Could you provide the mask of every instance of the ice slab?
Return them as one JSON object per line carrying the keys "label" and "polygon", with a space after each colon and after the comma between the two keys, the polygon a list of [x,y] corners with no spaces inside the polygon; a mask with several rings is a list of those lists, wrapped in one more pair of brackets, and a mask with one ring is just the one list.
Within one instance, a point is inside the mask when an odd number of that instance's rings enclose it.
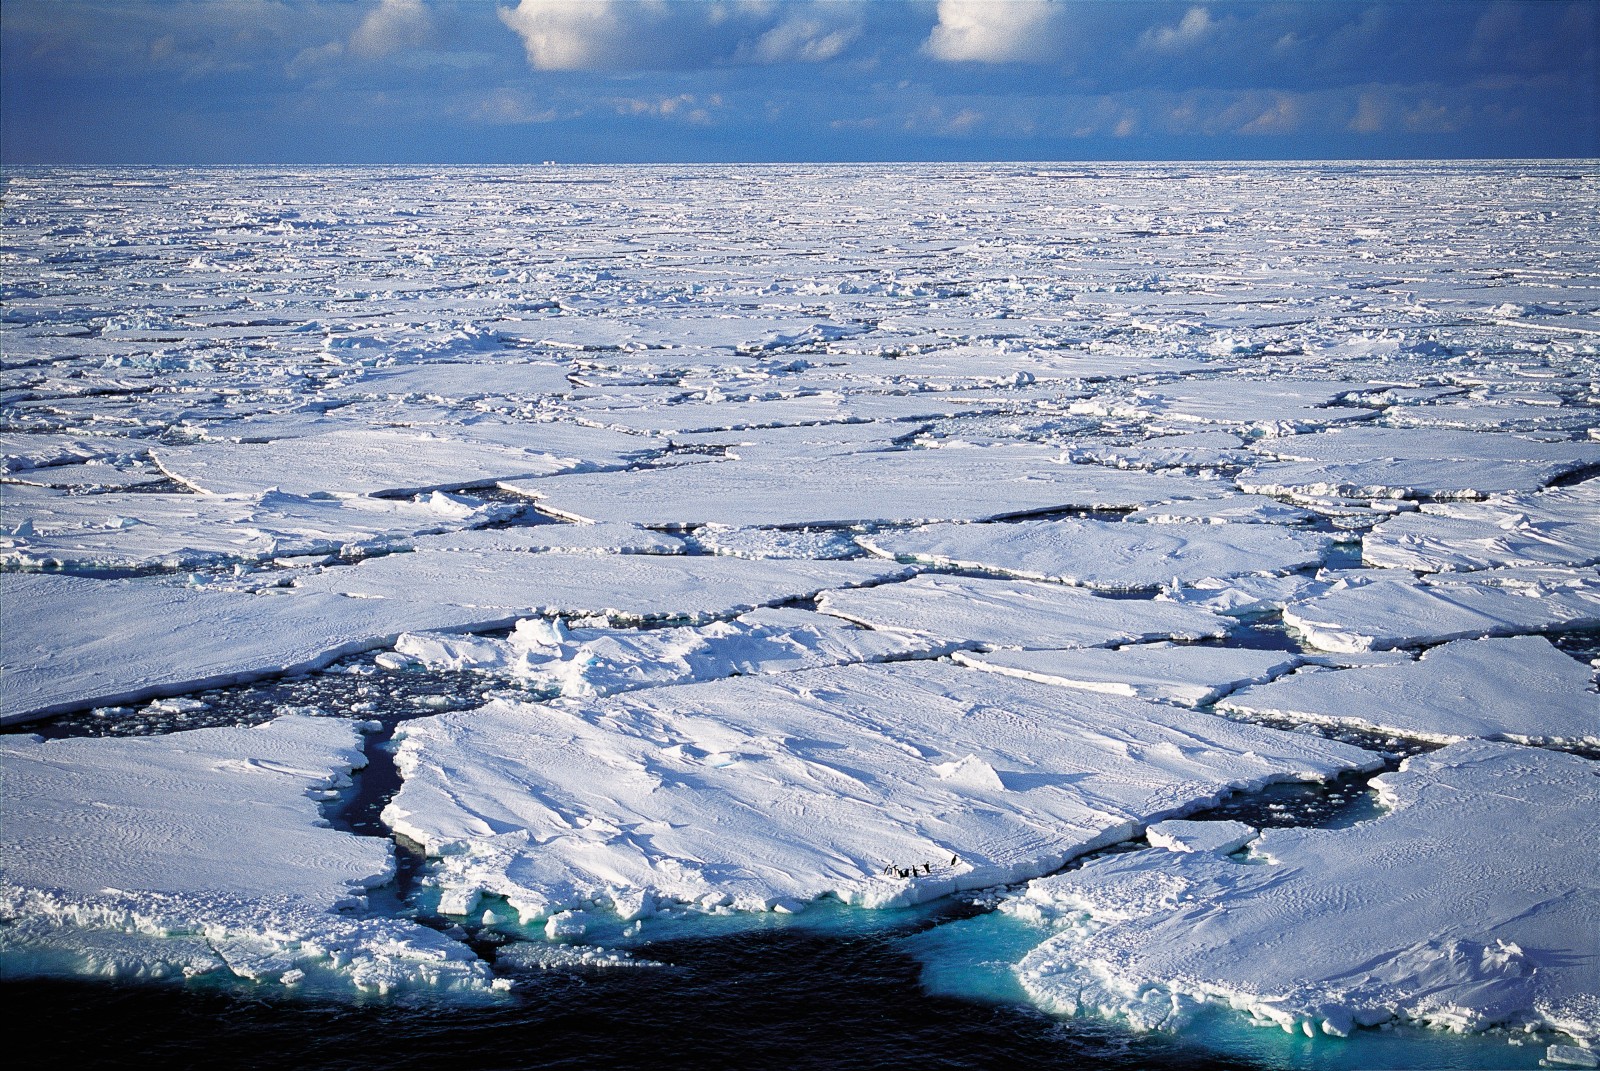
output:
{"label": "ice slab", "polygon": [[1072,404],[1072,411],[1118,417],[1157,418],[1175,425],[1216,424],[1257,434],[1280,435],[1325,428],[1331,425],[1371,420],[1379,414],[1374,410],[1338,406],[1336,402],[1353,392],[1351,384],[1335,381],[1300,380],[1275,376],[1269,380],[1229,378],[1197,379],[1134,389],[1129,395],[1106,394]]}
{"label": "ice slab", "polygon": [[516,511],[516,506],[488,504],[439,492],[417,496],[415,501],[363,497],[307,497],[275,491],[221,495],[139,493],[62,496],[8,488],[4,497],[5,528],[0,528],[0,564],[26,568],[188,568],[232,561],[253,562],[284,556],[351,553],[408,544],[414,534],[485,524]]}
{"label": "ice slab", "polygon": [[656,689],[585,702],[562,700],[543,705],[498,701],[479,709],[405,723],[397,758],[405,780],[383,819],[436,857],[431,876],[454,911],[471,911],[480,893],[501,894],[528,920],[600,899],[634,916],[657,899],[752,910],[801,905],[829,892],[850,903],[884,908],[1043,873],[1085,850],[1132,836],[1148,821],[1177,816],[1235,789],[1288,779],[1320,779],[1378,762],[1370,753],[1319,738],[1283,733],[1141,700],[1083,695],[935,662],[837,668]]}
{"label": "ice slab", "polygon": [[475,529],[420,536],[407,541],[417,551],[507,552],[586,552],[616,554],[682,554],[688,551],[684,541],[676,536],[619,523],[583,524],[553,523],[488,529]]}
{"label": "ice slab", "polygon": [[1191,645],[1147,644],[1111,649],[997,651],[982,653],[958,652],[953,655],[956,662],[976,668],[1051,684],[1104,693],[1142,697],[1199,708],[1247,684],[1267,682],[1301,665],[1301,656],[1285,652]]}
{"label": "ice slab", "polygon": [[1228,624],[1212,613],[1166,602],[1101,597],[1078,588],[1025,580],[996,580],[929,574],[903,582],[862,589],[827,592],[817,600],[818,610],[874,628],[903,632],[983,648],[1049,649],[1104,646],[1163,639],[1204,639],[1226,635]]}
{"label": "ice slab", "polygon": [[1240,474],[1236,480],[1243,491],[1319,497],[1418,498],[1471,498],[1493,493],[1534,491],[1560,477],[1600,463],[1600,444],[1567,441],[1547,442],[1505,433],[1363,427],[1261,440],[1254,448],[1281,461],[1259,465]]}
{"label": "ice slab", "polygon": [[1445,585],[1421,585],[1390,578],[1342,586],[1285,606],[1282,620],[1312,646],[1329,651],[1355,651],[1427,646],[1458,639],[1600,627],[1600,591],[1584,588],[1567,591],[1520,593],[1512,589],[1467,581]]}
{"label": "ice slab", "polygon": [[604,474],[578,474],[507,483],[512,488],[538,498],[540,509],[578,520],[621,521],[655,527],[690,528],[713,523],[742,526],[842,526],[865,522],[907,523],[943,520],[978,520],[1066,508],[1125,508],[1196,497],[1192,481],[1062,462],[1058,450],[1034,445],[891,450],[814,458],[801,465],[794,458],[742,460]]}
{"label": "ice slab", "polygon": [[1245,492],[1310,499],[1339,497],[1379,499],[1392,498],[1425,499],[1479,498],[1492,494],[1538,490],[1560,477],[1585,466],[1575,462],[1543,462],[1485,459],[1402,459],[1379,458],[1357,462],[1289,462],[1260,464],[1235,476],[1238,487]]}
{"label": "ice slab", "polygon": [[0,905],[8,921],[0,959],[9,978],[56,973],[125,978],[208,976],[291,985],[313,975],[340,988],[379,993],[409,987],[488,990],[493,975],[467,948],[415,923],[340,913],[363,905],[365,890],[390,880],[394,865],[388,842],[334,831],[321,814],[321,801],[365,762],[355,727],[347,721],[287,716],[254,728],[216,728],[134,739],[0,737],[0,795],[7,818],[0,831]]}
{"label": "ice slab", "polygon": [[1173,819],[1151,825],[1146,831],[1146,837],[1152,846],[1183,853],[1200,852],[1218,854],[1228,854],[1247,844],[1260,834],[1257,828],[1239,821],[1193,821]]}
{"label": "ice slab", "polygon": [[1590,480],[1571,487],[1554,488],[1535,494],[1503,496],[1484,503],[1428,503],[1417,513],[1404,515],[1377,526],[1362,537],[1362,559],[1375,566],[1433,572],[1531,566],[1584,566],[1600,560],[1600,481]]}
{"label": "ice slab", "polygon": [[518,551],[428,551],[370,559],[303,578],[300,591],[352,595],[361,600],[466,606],[536,614],[575,616],[603,615],[625,621],[674,620],[702,621],[815,595],[820,591],[903,578],[913,569],[873,560],[821,562],[700,555],[526,553]]}
{"label": "ice slab", "polygon": [[103,580],[47,574],[0,574],[0,609],[7,638],[0,684],[0,725],[60,712],[136,701],[325,666],[341,656],[391,645],[403,631],[507,626],[517,615],[422,601],[379,600],[273,590],[261,594],[179,586],[155,579]]}
{"label": "ice slab", "polygon": [[540,619],[524,620],[507,639],[426,634],[400,636],[394,649],[432,669],[470,669],[513,676],[528,687],[544,693],[571,696],[605,695],[638,688],[799,670],[846,663],[885,661],[945,653],[950,645],[903,634],[866,630],[833,617],[805,610],[779,607],[752,611],[731,620],[696,626],[646,629],[572,628]]}
{"label": "ice slab", "polygon": [[155,447],[151,454],[164,471],[182,483],[210,493],[257,493],[274,488],[293,494],[397,494],[489,484],[502,479],[551,474],[581,467],[582,459],[564,458],[480,442],[391,429],[375,429],[368,431],[342,431],[255,443],[205,443]]}
{"label": "ice slab", "polygon": [[401,399],[418,396],[431,399],[456,403],[496,397],[503,398],[536,399],[569,393],[573,388],[568,376],[574,366],[565,363],[504,361],[471,363],[430,360],[423,363],[390,366],[366,371],[357,378],[341,382],[338,395],[356,394]]}
{"label": "ice slab", "polygon": [[1040,1005],[1055,1012],[1113,1014],[1143,1028],[1181,1029],[1201,1002],[1216,1001],[1286,1029],[1339,1035],[1399,1018],[1461,1032],[1528,1024],[1561,1030],[1588,1042],[1600,1034],[1600,1005],[1593,986],[1600,959],[1593,937],[1600,925],[1600,890],[1591,867],[1572,865],[1600,851],[1600,783],[1589,760],[1519,745],[1471,741],[1410,758],[1399,771],[1374,779],[1391,813],[1345,829],[1267,829],[1251,848],[1254,865],[1209,854],[1152,850],[1097,859],[1076,871],[1034,881],[1012,908],[1026,914],[1057,918],[1065,927],[1028,955],[1018,967],[1022,984]]}
{"label": "ice slab", "polygon": [[1589,668],[1536,635],[1505,638],[1458,640],[1426,651],[1417,662],[1333,671],[1308,670],[1236,692],[1218,703],[1222,709],[1332,724],[1353,725],[1446,743],[1474,737],[1533,742],[1579,742],[1600,745],[1600,703]]}
{"label": "ice slab", "polygon": [[1203,579],[1255,573],[1281,574],[1322,563],[1331,540],[1327,535],[1287,530],[1270,525],[1133,524],[1082,519],[1064,519],[1007,523],[937,524],[907,531],[893,531],[858,537],[858,542],[881,556],[966,568],[978,568],[1026,578],[1055,581],[1112,591],[1151,590]]}
{"label": "ice slab", "polygon": [[1238,494],[1219,497],[1141,507],[1128,515],[1128,521],[1150,523],[1182,523],[1189,522],[1213,524],[1236,523],[1297,524],[1314,520],[1317,514],[1264,495]]}

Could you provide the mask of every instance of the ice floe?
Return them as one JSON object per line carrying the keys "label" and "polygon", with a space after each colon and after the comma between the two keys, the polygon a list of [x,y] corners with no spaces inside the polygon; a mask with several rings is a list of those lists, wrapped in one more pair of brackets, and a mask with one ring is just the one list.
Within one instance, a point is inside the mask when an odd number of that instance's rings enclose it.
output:
{"label": "ice floe", "polygon": [[1087,695],[933,662],[838,668],[655,689],[598,700],[530,704],[499,700],[477,710],[408,722],[401,729],[397,760],[405,779],[383,819],[429,852],[446,911],[469,914],[483,892],[502,896],[528,920],[600,902],[627,917],[647,914],[660,898],[710,909],[793,909],[828,893],[862,906],[890,906],[1045,873],[1078,853],[1134,835],[1146,822],[1177,816],[1237,789],[1283,780],[1327,778],[1345,769],[1374,767],[1378,757],[1345,745],[1134,699]]}
{"label": "ice floe", "polygon": [[1057,581],[1111,591],[1151,590],[1211,578],[1255,573],[1282,574],[1322,563],[1330,540],[1326,535],[1288,530],[1270,525],[1218,525],[1175,522],[1155,525],[1106,522],[1083,518],[1009,523],[937,524],[907,531],[891,531],[858,538],[858,542],[884,557],[908,559],[940,565],[982,569],[1033,579]]}
{"label": "ice floe", "polygon": [[1347,585],[1339,584],[1321,594],[1288,604],[1283,611],[1283,622],[1316,648],[1331,651],[1354,651],[1427,646],[1457,639],[1600,627],[1600,590],[1586,587],[1570,590],[1521,592],[1511,588],[1465,580],[1458,583],[1426,585],[1399,579],[1382,578]]}
{"label": "ice floe", "polygon": [[985,652],[955,652],[953,660],[975,668],[1057,685],[1110,694],[1134,696],[1199,708],[1245,685],[1267,682],[1300,666],[1303,657],[1292,653],[1199,645],[1145,644],[1114,649],[1040,650],[1004,650]]}
{"label": "ice floe", "polygon": [[1418,661],[1382,666],[1336,670],[1310,669],[1235,692],[1219,702],[1220,709],[1305,721],[1358,726],[1448,743],[1472,737],[1509,739],[1524,742],[1580,742],[1600,745],[1600,696],[1596,693],[1592,671],[1538,635],[1454,641],[1424,652]]}
{"label": "ice floe", "polygon": [[797,466],[791,459],[753,459],[602,474],[581,474],[504,482],[507,486],[535,497],[541,510],[577,520],[629,522],[653,527],[684,528],[712,524],[755,526],[841,526],[866,522],[909,523],[944,520],[978,520],[1072,508],[1126,508],[1197,496],[1192,484],[1175,478],[1064,462],[1056,449],[1034,445],[889,450],[825,456]]}
{"label": "ice floe", "polygon": [[0,907],[7,919],[0,954],[7,978],[64,974],[136,979],[212,977],[377,993],[416,987],[487,991],[494,977],[469,949],[425,927],[401,919],[363,916],[366,891],[391,879],[394,867],[390,843],[329,829],[321,807],[365,760],[352,722],[287,715],[255,728],[214,728],[141,739],[0,737],[5,775],[0,784],[6,818],[0,833]]}
{"label": "ice floe", "polygon": [[1038,581],[988,579],[929,574],[900,583],[824,593],[817,601],[818,610],[877,629],[890,630],[982,648],[1050,649],[1106,646],[1161,639],[1209,639],[1227,634],[1229,623],[1208,611],[1160,601],[1102,597],[1081,589]]}
{"label": "ice floe", "polygon": [[503,479],[567,471],[584,465],[581,459],[563,458],[481,442],[404,430],[376,429],[368,431],[340,431],[253,443],[204,443],[155,447],[151,454],[164,471],[186,485],[208,493],[258,493],[273,488],[294,494],[410,494],[424,491],[488,485]]}
{"label": "ice floe", "polygon": [[952,645],[899,633],[864,629],[831,616],[794,608],[768,608],[700,626],[644,629],[563,626],[559,620],[530,619],[520,622],[507,639],[440,634],[404,634],[396,642],[394,651],[431,669],[468,669],[505,675],[540,693],[574,696],[602,695],[639,688],[729,677],[779,673],[843,663],[883,661],[943,653]]}
{"label": "ice floe", "polygon": [[8,532],[0,528],[0,564],[13,567],[91,569],[189,568],[232,562],[253,562],[288,556],[364,553],[412,544],[416,535],[486,524],[518,511],[516,506],[482,502],[438,492],[409,499],[291,495],[278,491],[221,495],[139,493],[66,496],[7,489],[7,509],[26,513],[26,521]]}
{"label": "ice floe", "polygon": [[1374,779],[1390,813],[1345,829],[1267,829],[1242,862],[1205,852],[1146,851],[1097,859],[1074,871],[1034,881],[1010,908],[1026,917],[1055,919],[1063,928],[1027,956],[1018,967],[1022,984],[1040,1005],[1058,1013],[1115,1015],[1141,1028],[1182,1029],[1203,1002],[1217,1002],[1284,1029],[1338,1035],[1401,1018],[1460,1032],[1529,1025],[1561,1030],[1589,1044],[1600,1034],[1600,1003],[1593,986],[1600,959],[1593,937],[1600,925],[1600,899],[1591,867],[1573,864],[1600,851],[1593,814],[1600,805],[1600,782],[1589,759],[1510,744],[1471,741],[1407,759],[1400,771]]}
{"label": "ice floe", "polygon": [[499,550],[477,551],[427,551],[373,558],[301,578],[297,591],[341,594],[396,605],[446,605],[515,611],[519,615],[605,616],[621,621],[672,620],[699,621],[813,596],[824,590],[894,580],[909,576],[914,569],[874,560],[850,561],[759,560],[707,555],[617,554],[546,554]]}

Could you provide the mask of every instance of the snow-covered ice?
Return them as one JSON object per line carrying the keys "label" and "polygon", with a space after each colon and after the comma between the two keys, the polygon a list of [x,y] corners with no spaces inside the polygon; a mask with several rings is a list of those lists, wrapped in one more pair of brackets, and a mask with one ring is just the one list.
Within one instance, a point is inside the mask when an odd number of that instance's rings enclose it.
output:
{"label": "snow-covered ice", "polygon": [[1327,651],[1359,651],[1431,645],[1456,639],[1600,627],[1600,591],[1585,589],[1525,594],[1490,584],[1470,582],[1428,585],[1397,579],[1382,578],[1348,584],[1287,605],[1282,620],[1312,646]]}
{"label": "snow-covered ice", "polygon": [[682,528],[714,523],[731,525],[838,526],[865,522],[910,523],[944,520],[980,520],[1073,508],[1127,508],[1196,496],[1193,486],[1176,478],[1069,463],[1050,447],[1029,445],[883,450],[819,457],[800,467],[789,458],[736,460],[607,474],[579,474],[503,483],[536,498],[540,508],[562,517],[593,521],[624,521],[653,527]]}
{"label": "snow-covered ice", "polygon": [[1147,822],[1186,813],[1236,789],[1288,779],[1318,779],[1379,764],[1376,756],[1349,746],[1134,699],[1078,693],[939,663],[895,663],[651,689],[605,699],[537,704],[507,701],[403,724],[398,760],[405,779],[384,820],[438,858],[432,874],[452,912],[467,915],[483,892],[499,895],[532,920],[600,899],[627,917],[659,898],[710,908],[768,909],[832,894],[850,903],[885,907],[1046,873],[1077,854],[1133,835]]}
{"label": "snow-covered ice", "polygon": [[1037,581],[986,579],[928,573],[900,583],[824,593],[816,602],[821,611],[877,629],[891,630],[985,649],[996,648],[1048,649],[1105,646],[1160,639],[1207,639],[1226,635],[1229,623],[1210,612],[1166,602],[1102,597],[1079,588]]}
{"label": "snow-covered ice", "polygon": [[1340,1035],[1400,1018],[1458,1031],[1534,1025],[1563,1031],[1590,1044],[1600,1035],[1600,997],[1593,988],[1600,957],[1593,935],[1600,929],[1600,890],[1588,861],[1600,850],[1600,785],[1590,760],[1512,744],[1471,741],[1410,758],[1399,771],[1375,779],[1390,813],[1345,829],[1267,829],[1242,862],[1205,852],[1145,851],[1096,859],[1078,870],[1033,881],[1010,908],[1028,917],[1055,918],[1064,927],[1021,961],[1020,978],[1033,999],[1052,1011],[1116,1014],[1143,1028],[1181,1029],[1203,1001],[1215,1001],[1289,1030]]}
{"label": "snow-covered ice", "polygon": [[993,571],[1032,579],[1057,581],[1110,591],[1150,590],[1196,580],[1254,573],[1283,574],[1322,563],[1330,537],[1264,525],[1218,525],[1175,522],[1155,525],[1064,519],[1008,523],[940,524],[861,537],[858,542],[884,557]]}
{"label": "snow-covered ice", "polygon": [[[1087,846],[1143,832],[1170,850],[1093,864],[1282,880],[1310,917],[1294,934],[1365,934],[1381,889],[1401,922],[1435,872],[1479,861],[1425,933],[1372,928],[1390,954],[1361,992],[1408,1015],[1427,986],[1491,1002],[1524,989],[1558,1026],[1566,969],[1484,912],[1585,850],[1554,790],[1586,761],[1505,744],[1457,743],[1440,753],[1544,770],[1523,781],[1412,765],[1394,784],[1449,780],[1457,798],[1432,833],[1421,804],[1337,833],[1338,890],[1214,855],[1241,831],[1146,825],[1278,776],[1324,777],[1372,759],[1316,737],[1331,723],[1441,739],[1496,736],[1565,748],[1594,737],[1591,675],[1536,634],[1588,657],[1600,613],[1595,173],[1591,164],[1491,164],[653,168],[211,170],[9,169],[5,177],[0,456],[0,720],[11,722],[311,669],[363,649],[377,662],[281,686],[299,695],[365,681],[360,716],[415,716],[408,688],[518,696],[406,726],[407,782],[391,815],[439,853],[425,864],[451,906],[508,889],[568,953],[513,944],[494,970],[613,963],[591,895],[642,918],[653,895],[794,911],[825,891],[882,904],[1038,874]],[[33,971],[141,976],[192,968],[310,987],[318,948],[411,948],[367,977],[477,986],[489,976],[456,942],[397,917],[270,909],[147,890],[128,880],[117,894],[25,891],[5,932]],[[169,797],[174,828],[198,830],[209,806],[259,799],[268,774],[217,768],[274,737],[181,733],[141,750],[123,739],[8,744],[60,767],[13,781],[31,832],[4,861],[9,875],[57,866],[87,800],[154,800],[168,747],[189,748],[195,780]],[[256,833],[334,838],[303,791],[349,766],[349,735],[307,743],[291,811],[264,809]],[[1286,945],[1240,942],[1229,962],[1267,982]],[[165,917],[212,928],[154,939],[128,930]],[[1273,728],[1205,714],[1218,701],[1264,714]],[[122,827],[103,822],[84,841],[112,852]],[[94,731],[94,715],[68,715],[50,731]],[[1589,910],[1584,886],[1549,911]]]}
{"label": "snow-covered ice", "polygon": [[1037,650],[1001,650],[986,652],[956,652],[953,659],[974,668],[1084,690],[1161,700],[1198,708],[1247,684],[1262,683],[1289,672],[1302,663],[1301,656],[1287,652],[1182,644],[1142,644],[1113,649]]}
{"label": "snow-covered ice", "polygon": [[1416,662],[1335,670],[1310,669],[1235,692],[1219,702],[1222,709],[1296,720],[1358,726],[1443,742],[1479,737],[1534,742],[1565,741],[1600,745],[1600,701],[1590,669],[1537,635],[1505,638],[1458,640],[1425,651]]}
{"label": "snow-covered ice", "polygon": [[939,654],[952,645],[900,633],[860,628],[831,616],[797,608],[768,608],[700,626],[645,629],[564,626],[558,621],[524,619],[505,640],[441,634],[401,635],[394,650],[432,669],[469,669],[508,676],[539,692],[572,696],[603,695],[624,690],[745,675],[786,672],[843,663],[874,662]]}
{"label": "snow-covered ice", "polygon": [[380,993],[407,987],[488,990],[493,976],[468,948],[413,922],[360,915],[366,892],[393,875],[392,845],[333,830],[321,814],[321,802],[365,763],[355,726],[342,720],[286,716],[254,728],[212,728],[151,738],[42,740],[23,736],[0,737],[5,773],[0,785],[6,819],[0,830],[0,906],[8,921],[0,938],[0,961],[8,978],[65,971],[112,978],[221,976],[289,983],[312,974],[333,987]]}

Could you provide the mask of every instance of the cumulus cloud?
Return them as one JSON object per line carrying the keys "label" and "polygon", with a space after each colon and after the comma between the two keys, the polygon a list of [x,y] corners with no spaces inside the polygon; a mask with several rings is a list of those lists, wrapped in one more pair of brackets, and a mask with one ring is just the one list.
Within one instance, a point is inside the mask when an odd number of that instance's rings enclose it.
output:
{"label": "cumulus cloud", "polygon": [[421,0],[381,0],[380,4],[363,21],[351,35],[348,46],[352,53],[363,58],[379,58],[405,50],[425,46],[432,39],[433,25],[431,17]]}
{"label": "cumulus cloud", "polygon": [[[615,65],[631,51],[629,35],[624,32],[623,12],[613,0],[521,0],[516,9],[499,8],[500,19],[522,39],[530,65],[540,70],[576,70],[601,68]],[[656,4],[639,4],[640,8],[657,8]]]}
{"label": "cumulus cloud", "polygon": [[1191,7],[1176,25],[1157,27],[1147,31],[1141,37],[1141,45],[1159,52],[1178,52],[1187,50],[1202,43],[1214,33],[1218,25],[1205,7]]}
{"label": "cumulus cloud", "polygon": [[923,46],[927,54],[945,61],[996,63],[1037,61],[1048,57],[1055,42],[1063,6],[1050,0],[940,0],[937,10],[938,21]]}

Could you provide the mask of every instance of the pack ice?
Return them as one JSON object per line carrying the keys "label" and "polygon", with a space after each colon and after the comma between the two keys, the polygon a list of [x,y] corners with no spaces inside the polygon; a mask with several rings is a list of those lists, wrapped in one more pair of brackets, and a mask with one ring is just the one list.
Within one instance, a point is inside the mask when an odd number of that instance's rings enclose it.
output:
{"label": "pack ice", "polygon": [[1136,524],[1067,519],[993,524],[942,524],[857,538],[867,548],[886,557],[989,570],[1032,579],[1057,581],[1112,591],[1149,590],[1193,580],[1251,573],[1285,573],[1321,563],[1330,539],[1325,536],[1284,530],[1270,525],[1219,525],[1186,523]]}
{"label": "pack ice", "polygon": [[1559,1030],[1590,1045],[1600,1033],[1600,999],[1594,987],[1600,954],[1592,938],[1600,924],[1600,891],[1591,866],[1573,864],[1600,851],[1600,782],[1589,759],[1509,744],[1469,740],[1408,759],[1400,770],[1374,779],[1389,814],[1345,829],[1267,829],[1240,859],[1203,851],[1150,850],[1095,859],[1078,870],[1037,880],[1007,907],[1024,917],[1052,920],[1061,929],[1025,957],[1018,968],[1023,987],[1044,1007],[1071,1014],[1088,1011],[1122,1017],[1140,1028],[1180,1029],[1209,1001],[1290,1030],[1339,1035],[1399,1018],[1455,1031],[1531,1026]]}
{"label": "pack ice", "polygon": [[6,818],[0,833],[0,911],[8,921],[0,933],[0,958],[8,978],[67,973],[113,978],[218,977],[379,994],[408,988],[489,991],[494,978],[466,947],[416,923],[366,913],[366,891],[393,878],[392,845],[330,829],[320,809],[365,761],[353,723],[289,715],[254,728],[213,728],[138,739],[0,737],[5,774],[0,787]]}
{"label": "pack ice", "polygon": [[863,906],[891,906],[1043,874],[1085,851],[1132,836],[1148,822],[1178,816],[1235,791],[1282,780],[1328,778],[1343,770],[1375,768],[1378,757],[1350,746],[1135,699],[1087,695],[936,662],[836,668],[653,689],[596,700],[537,704],[500,700],[481,709],[407,722],[399,732],[402,784],[383,820],[437,859],[431,876],[451,913],[470,914],[482,893],[498,894],[531,921],[600,903],[629,918],[647,915],[658,900],[715,908],[795,910],[825,894]]}

